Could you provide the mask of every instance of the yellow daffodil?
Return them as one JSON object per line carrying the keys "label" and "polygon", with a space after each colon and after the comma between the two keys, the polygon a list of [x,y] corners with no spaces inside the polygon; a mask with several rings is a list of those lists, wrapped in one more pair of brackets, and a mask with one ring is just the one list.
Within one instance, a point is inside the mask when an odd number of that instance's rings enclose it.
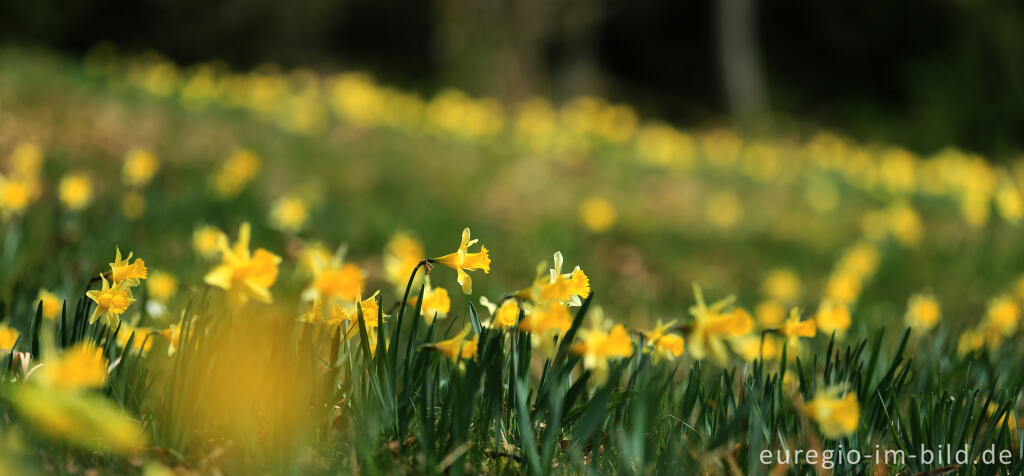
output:
{"label": "yellow daffodil", "polygon": [[851,314],[849,309],[846,304],[840,303],[835,303],[827,300],[822,302],[814,318],[819,331],[827,335],[831,334],[834,332],[841,337],[851,325]]}
{"label": "yellow daffodil", "polygon": [[27,207],[32,200],[30,184],[23,179],[7,178],[0,174],[0,213],[4,219],[16,215],[20,215]]}
{"label": "yellow daffodil", "polygon": [[474,335],[472,338],[466,339],[472,328],[467,324],[457,335],[449,339],[427,345],[428,348],[437,352],[443,355],[452,361],[455,362],[461,359],[471,359],[476,357],[478,346],[478,336]]}
{"label": "yellow daffodil", "polygon": [[118,345],[123,348],[128,345],[129,338],[131,341],[131,347],[130,351],[135,352],[148,352],[153,344],[153,338],[149,337],[151,333],[150,329],[142,327],[133,327],[123,323],[117,335]]}
{"label": "yellow daffodil", "polygon": [[386,318],[390,316],[386,314],[381,315],[380,311],[379,303],[377,299],[381,291],[378,290],[368,298],[364,299],[359,299],[359,308],[362,312],[365,325],[367,329],[379,327],[379,320],[381,317]]}
{"label": "yellow daffodil", "polygon": [[321,242],[311,242],[309,243],[304,243],[300,252],[298,260],[299,270],[309,276],[313,276],[326,266],[324,265],[330,262],[335,255]]}
{"label": "yellow daffodil", "polygon": [[817,423],[823,436],[832,439],[850,435],[856,431],[860,421],[860,407],[855,393],[851,392],[842,397],[838,397],[841,390],[837,386],[818,392],[814,399],[804,405],[802,410]]}
{"label": "yellow daffodil", "polygon": [[272,226],[276,229],[295,233],[301,231],[307,220],[309,215],[309,210],[305,201],[301,198],[297,196],[284,196],[277,200],[271,209],[269,218]]}
{"label": "yellow daffodil", "polygon": [[997,331],[1005,336],[1008,336],[1016,332],[1020,325],[1020,319],[1021,311],[1019,305],[1009,297],[1001,296],[990,301],[988,307],[984,321],[984,325]]}
{"label": "yellow daffodil", "polygon": [[857,275],[845,273],[834,274],[829,278],[826,291],[826,298],[835,302],[847,304],[852,304],[857,300],[860,294],[862,284],[861,279]]}
{"label": "yellow daffodil", "polygon": [[[558,289],[556,292],[564,295],[542,297],[542,299],[549,298],[555,298],[574,306],[580,306],[582,303],[581,299],[586,299],[590,294],[590,280],[580,267],[576,266],[572,272],[566,274],[562,274],[562,270],[564,261],[561,252],[559,251],[554,254],[554,268],[549,270],[550,277],[550,281],[547,287]],[[546,290],[544,294],[550,294],[552,290]]]}
{"label": "yellow daffodil", "polygon": [[675,320],[663,324],[660,320],[652,331],[644,331],[643,334],[648,348],[653,355],[654,362],[658,363],[662,360],[674,360],[682,355],[684,351],[684,337],[670,332],[672,328],[677,324]]}
{"label": "yellow daffodil", "polygon": [[876,246],[868,242],[858,242],[847,249],[841,258],[837,266],[836,274],[853,276],[862,280],[872,276],[876,271],[879,265],[880,259],[880,252]]}
{"label": "yellow daffodil", "polygon": [[518,302],[514,299],[505,299],[502,303],[500,307],[493,305],[487,306],[488,302],[485,297],[481,297],[481,303],[488,307],[492,315],[490,326],[497,329],[503,329],[516,327],[519,320],[520,308]]}
{"label": "yellow daffodil", "polygon": [[610,201],[602,197],[595,196],[588,198],[582,202],[579,208],[579,217],[584,226],[589,230],[596,233],[601,233],[610,229],[615,223],[617,216],[615,208]]}
{"label": "yellow daffodil", "polygon": [[790,355],[795,355],[799,352],[800,346],[799,338],[810,338],[816,336],[816,324],[813,319],[800,321],[800,310],[795,308],[790,310],[790,315],[777,330],[780,334],[788,339],[788,344],[791,350]]}
{"label": "yellow daffodil", "polygon": [[129,286],[136,286],[144,279],[148,278],[148,271],[142,259],[136,259],[132,263],[133,253],[129,252],[128,256],[123,259],[119,248],[115,248],[115,261],[109,264],[111,270],[110,275],[112,283],[117,284],[127,280]]}
{"label": "yellow daffodil", "polygon": [[221,264],[217,266],[204,277],[205,283],[225,290],[235,301],[245,303],[250,297],[265,303],[272,303],[272,296],[269,290],[276,280],[278,273],[278,268],[281,258],[262,248],[257,249],[254,253],[250,253],[250,237],[251,229],[249,223],[243,223],[240,228],[238,238],[234,246],[230,246],[226,237],[222,236],[220,240]]}
{"label": "yellow daffodil", "polygon": [[143,187],[149,183],[159,169],[159,161],[153,153],[146,149],[132,149],[126,156],[122,171],[122,179],[125,184],[131,187]]}
{"label": "yellow daffodil", "polygon": [[62,178],[59,184],[59,197],[62,204],[70,210],[75,211],[81,210],[87,207],[93,198],[93,187],[91,179],[83,173],[72,173]]}
{"label": "yellow daffodil", "polygon": [[710,357],[717,363],[724,366],[728,360],[728,353],[725,338],[747,334],[753,327],[753,321],[747,312],[740,309],[725,311],[735,299],[731,296],[715,302],[709,306],[705,303],[701,289],[698,285],[694,285],[696,304],[688,310],[694,318],[688,335],[689,341],[687,348],[692,357],[699,360]]}
{"label": "yellow daffodil", "polygon": [[421,314],[429,325],[437,317],[444,318],[450,310],[451,302],[448,292],[445,288],[432,288],[428,277],[425,286],[423,301],[421,308]]}
{"label": "yellow daffodil", "polygon": [[399,232],[390,239],[385,248],[383,261],[386,279],[395,286],[398,291],[403,291],[413,270],[425,258],[423,246],[416,240],[407,234]]}
{"label": "yellow daffodil", "polygon": [[457,282],[461,285],[462,291],[466,294],[472,294],[472,280],[470,276],[466,271],[476,270],[478,269],[483,270],[485,274],[490,272],[490,259],[486,247],[482,246],[479,252],[470,253],[467,249],[477,243],[477,239],[471,239],[470,228],[465,228],[462,234],[461,242],[457,251],[435,259],[433,261],[455,269],[457,272]]}
{"label": "yellow daffodil", "polygon": [[926,331],[932,329],[938,323],[941,318],[941,308],[934,296],[926,294],[916,294],[910,298],[905,316],[905,321],[907,325],[913,328]]}
{"label": "yellow daffodil", "polygon": [[170,324],[168,328],[159,331],[160,335],[168,341],[168,355],[173,355],[177,350],[179,348],[181,336],[181,326],[177,323]]}
{"label": "yellow daffodil", "polygon": [[752,362],[757,359],[770,360],[778,357],[779,349],[776,342],[776,338],[770,335],[764,335],[763,339],[761,334],[747,334],[730,339],[730,345],[737,354],[747,362]]}
{"label": "yellow daffodil", "polygon": [[107,360],[103,353],[103,349],[90,342],[81,342],[66,350],[57,358],[44,364],[41,370],[40,380],[46,385],[52,388],[63,391],[75,391],[80,389],[102,387],[107,381]]}
{"label": "yellow daffodil", "polygon": [[37,297],[37,302],[41,304],[42,308],[42,317],[49,319],[55,319],[60,315],[62,308],[62,300],[54,293],[45,289],[41,289]]}
{"label": "yellow daffodil", "polygon": [[632,341],[623,324],[616,324],[609,329],[610,323],[605,321],[600,311],[596,308],[591,313],[591,324],[589,328],[580,329],[578,341],[572,344],[571,351],[583,358],[583,367],[591,372],[597,385],[602,385],[607,382],[609,361],[611,359],[629,357],[633,351]]}
{"label": "yellow daffodil", "polygon": [[779,302],[789,304],[793,304],[799,297],[801,292],[802,284],[798,275],[793,270],[786,268],[779,268],[770,271],[761,284],[761,291],[766,297]]}
{"label": "yellow daffodil", "polygon": [[312,282],[305,292],[305,297],[318,297],[326,299],[336,298],[346,301],[354,301],[361,295],[365,286],[365,274],[359,266],[353,263],[342,263],[343,251],[339,251],[327,262],[314,266]]}
{"label": "yellow daffodil", "polygon": [[119,282],[112,286],[110,284],[105,277],[101,276],[102,286],[101,290],[90,290],[85,294],[96,303],[96,307],[89,320],[93,322],[99,318],[104,316],[105,322],[109,327],[115,325],[119,320],[119,316],[124,313],[127,309],[135,300],[129,287],[130,282],[126,280]]}
{"label": "yellow daffodil", "polygon": [[218,194],[226,198],[235,196],[258,174],[262,166],[261,159],[251,152],[243,149],[237,151],[225,161],[222,167],[214,177],[214,187]]}
{"label": "yellow daffodil", "polygon": [[0,324],[0,350],[5,351],[11,351],[17,342],[20,335],[18,331],[4,324]]}
{"label": "yellow daffodil", "polygon": [[178,282],[176,277],[170,273],[165,271],[154,271],[147,281],[147,288],[149,297],[154,300],[162,302],[167,302],[173,297],[177,290],[178,286]]}
{"label": "yellow daffodil", "polygon": [[192,241],[194,250],[201,256],[206,259],[212,259],[216,257],[220,251],[220,243],[225,235],[223,231],[215,227],[209,226],[200,226],[193,233],[193,239]]}
{"label": "yellow daffodil", "polygon": [[754,309],[754,313],[758,324],[763,328],[774,328],[780,325],[786,319],[786,308],[782,303],[772,300],[767,300],[759,303]]}

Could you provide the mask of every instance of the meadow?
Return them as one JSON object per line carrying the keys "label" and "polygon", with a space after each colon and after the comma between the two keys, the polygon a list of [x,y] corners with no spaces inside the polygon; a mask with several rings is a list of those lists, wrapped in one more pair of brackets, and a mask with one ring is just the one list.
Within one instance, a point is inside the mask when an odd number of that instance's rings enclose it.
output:
{"label": "meadow", "polygon": [[[236,72],[219,62],[179,66],[156,54],[130,55],[101,44],[83,60],[18,49],[0,49],[0,379],[0,474],[335,474],[339,473],[910,474],[1021,474],[1024,448],[1018,421],[1024,378],[1020,365],[1024,259],[1018,238],[1024,213],[1024,157],[988,158],[951,146],[924,157],[893,144],[864,144],[832,132],[796,125],[769,135],[746,135],[718,123],[687,131],[637,114],[632,107],[586,96],[555,105],[542,97],[511,105],[453,90],[424,94],[382,84],[363,72],[333,74],[268,66]],[[965,460],[837,460],[851,451],[901,450],[908,455],[941,445],[966,449]],[[814,460],[765,462],[762,455],[798,449],[819,454]],[[1012,453],[1007,461],[974,464],[992,447]]]}

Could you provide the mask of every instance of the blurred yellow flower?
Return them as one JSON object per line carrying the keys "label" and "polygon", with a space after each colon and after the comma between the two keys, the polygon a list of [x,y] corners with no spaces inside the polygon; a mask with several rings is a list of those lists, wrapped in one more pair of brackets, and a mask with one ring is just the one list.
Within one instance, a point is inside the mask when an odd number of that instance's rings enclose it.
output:
{"label": "blurred yellow flower", "polygon": [[126,156],[122,171],[122,179],[125,185],[132,187],[143,187],[149,183],[159,169],[159,162],[155,155],[148,149],[132,149]]}
{"label": "blurred yellow flower", "polygon": [[20,335],[19,331],[10,327],[5,324],[0,324],[0,350],[7,351],[11,351],[17,342]]}
{"label": "blurred yellow flower", "polygon": [[421,243],[407,234],[398,231],[390,240],[385,247],[383,259],[386,279],[393,284],[400,291],[405,287],[413,270],[424,258],[424,250]]}
{"label": "blurred yellow flower", "polygon": [[476,244],[478,240],[471,238],[470,230],[468,227],[463,230],[461,243],[457,251],[435,259],[432,261],[451,267],[457,271],[457,281],[461,286],[464,294],[472,294],[472,281],[470,276],[466,271],[481,269],[485,274],[489,273],[491,263],[486,247],[482,246],[479,252],[472,253],[468,252],[468,248]]}
{"label": "blurred yellow flower", "polygon": [[426,283],[426,287],[421,308],[421,314],[429,325],[437,317],[444,318],[450,310],[451,302],[449,295],[446,289],[442,287],[434,288],[430,285],[429,278]]}
{"label": "blurred yellow flower", "polygon": [[40,381],[48,387],[62,391],[74,391],[82,389],[101,387],[105,385],[107,380],[107,360],[103,353],[103,349],[92,343],[83,341],[66,350],[57,358],[46,361],[40,371]]}
{"label": "blurred yellow flower", "polygon": [[126,280],[121,281],[112,286],[110,284],[105,277],[101,276],[102,286],[101,290],[90,290],[85,294],[96,303],[96,308],[90,318],[90,322],[94,322],[101,317],[105,317],[105,323],[109,326],[115,325],[119,320],[119,316],[125,312],[131,303],[135,301],[129,288],[130,282]]}
{"label": "blurred yellow flower", "polygon": [[118,331],[117,338],[118,345],[123,348],[127,346],[129,340],[131,340],[131,352],[148,352],[153,344],[153,339],[149,337],[151,333],[150,329],[142,327],[136,328],[126,324],[122,324],[121,329]]}
{"label": "blurred yellow flower", "polygon": [[304,200],[297,196],[284,196],[277,200],[274,204],[270,212],[270,222],[273,227],[283,231],[296,232],[301,231],[307,220],[309,215],[308,207]]}
{"label": "blurred yellow flower", "polygon": [[589,328],[580,329],[578,341],[572,344],[571,349],[573,353],[582,356],[584,368],[592,372],[596,385],[602,385],[607,383],[609,359],[629,357],[633,351],[632,341],[623,324],[616,324],[609,329],[610,323],[604,320],[601,312],[594,312],[591,316],[591,324]]}
{"label": "blurred yellow flower", "polygon": [[780,325],[786,319],[786,310],[785,306],[777,301],[771,300],[759,302],[754,309],[754,313],[758,324],[763,328],[774,328]]}
{"label": "blurred yellow flower", "polygon": [[14,150],[9,157],[9,161],[13,175],[24,177],[31,177],[39,174],[43,158],[42,150],[35,144],[26,142],[18,145]]}
{"label": "blurred yellow flower", "polygon": [[659,320],[653,330],[643,332],[644,337],[647,346],[652,353],[654,362],[658,363],[662,360],[674,360],[682,355],[684,351],[684,337],[670,332],[677,322],[673,320],[667,323],[663,323]]}
{"label": "blurred yellow flower", "polygon": [[223,231],[213,226],[200,226],[193,233],[193,247],[203,258],[210,259],[215,258],[220,252],[220,242],[225,235]]}
{"label": "blurred yellow flower", "polygon": [[790,315],[777,330],[783,336],[789,338],[790,347],[795,348],[799,346],[799,338],[803,337],[806,338],[814,337],[816,334],[816,324],[813,319],[800,321],[800,310],[795,308],[790,310]]}
{"label": "blurred yellow flower", "polygon": [[880,252],[876,246],[868,242],[861,241],[853,245],[847,249],[840,259],[836,271],[837,274],[854,276],[860,279],[865,279],[873,275],[876,271],[879,265],[880,259]]}
{"label": "blurred yellow flower", "polygon": [[774,335],[763,335],[763,344],[761,334],[747,334],[730,339],[730,345],[738,355],[746,361],[749,362],[759,359],[767,360],[777,358],[779,350]]}
{"label": "blurred yellow flower", "polygon": [[31,201],[29,184],[22,180],[11,178],[9,179],[0,174],[0,212],[4,218],[14,215],[18,215],[22,213]]}
{"label": "blurred yellow flower", "polygon": [[906,201],[901,201],[890,205],[886,213],[889,231],[899,242],[906,246],[913,247],[919,244],[924,230],[924,226],[917,212]]}
{"label": "blurred yellow flower", "polygon": [[788,304],[793,304],[799,297],[801,292],[802,284],[800,279],[796,272],[788,268],[777,268],[771,270],[763,280],[761,286],[761,292],[768,298]]}
{"label": "blurred yellow flower", "polygon": [[842,337],[851,325],[851,314],[848,306],[843,303],[836,303],[826,300],[820,304],[813,321],[817,323],[818,330],[824,334],[829,335],[835,332],[838,336]]}
{"label": "blurred yellow flower", "polygon": [[1011,335],[1017,331],[1020,325],[1020,320],[1021,310],[1018,304],[1013,300],[1006,296],[1001,296],[993,299],[989,302],[985,318],[983,322],[986,326],[997,331],[1002,335],[1007,336]]}
{"label": "blurred yellow flower", "polygon": [[168,272],[160,270],[155,270],[149,278],[147,282],[147,289],[149,297],[154,300],[162,302],[166,302],[170,300],[176,292],[178,287],[178,280],[174,275]]}
{"label": "blurred yellow flower", "polygon": [[427,345],[426,347],[443,355],[454,362],[460,359],[474,359],[477,353],[478,341],[478,336],[475,335],[468,340],[467,337],[471,330],[471,326],[467,325],[457,335],[449,339]]}
{"label": "blurred yellow flower", "polygon": [[717,191],[709,195],[707,199],[705,212],[708,222],[720,229],[730,229],[737,225],[742,219],[744,214],[744,208],[743,204],[736,194],[730,191]]}
{"label": "blurred yellow flower", "polygon": [[614,205],[610,201],[603,197],[597,196],[593,196],[584,200],[580,205],[579,212],[581,223],[589,230],[596,233],[600,233],[608,230],[616,223],[617,215]]}
{"label": "blurred yellow flower", "polygon": [[860,294],[862,284],[860,278],[854,275],[846,273],[841,273],[830,276],[827,284],[826,293],[826,298],[838,303],[851,304],[857,300]]}
{"label": "blurred yellow flower", "polygon": [[226,198],[235,196],[258,174],[262,166],[261,160],[254,154],[247,150],[242,149],[237,151],[226,160],[214,178],[214,187],[218,194]]}
{"label": "blurred yellow flower", "polygon": [[823,435],[827,438],[834,439],[849,435],[855,432],[859,424],[860,416],[860,407],[855,393],[851,392],[842,397],[838,397],[841,389],[836,387],[819,391],[815,398],[803,405],[803,411],[817,423]]}
{"label": "blurred yellow flower", "polygon": [[37,298],[37,302],[41,304],[42,308],[42,317],[49,319],[54,319],[58,317],[62,309],[62,300],[54,293],[45,289],[40,289]]}
{"label": "blurred yellow flower", "polygon": [[276,281],[281,258],[262,248],[257,249],[254,253],[250,253],[250,240],[251,228],[249,223],[243,223],[239,230],[238,238],[234,246],[229,246],[228,239],[222,234],[219,240],[219,247],[221,254],[221,264],[217,266],[204,277],[204,282],[227,291],[232,300],[243,303],[252,298],[265,303],[272,303],[272,296],[269,289]]}
{"label": "blurred yellow flower", "polygon": [[520,329],[537,335],[555,332],[562,333],[566,332],[571,327],[572,319],[568,311],[568,307],[556,301],[549,301],[532,307],[519,325]]}
{"label": "blurred yellow flower", "polygon": [[25,422],[31,424],[35,430],[49,437],[107,454],[114,453],[135,453],[145,449],[148,439],[139,424],[126,416],[105,397],[88,393],[54,391],[48,388],[25,384],[12,387],[9,397]]}
{"label": "blurred yellow flower", "polygon": [[93,197],[93,187],[91,179],[84,173],[79,172],[69,174],[63,177],[59,184],[59,199],[64,206],[73,211],[81,210],[88,206]]}
{"label": "blurred yellow flower", "polygon": [[910,297],[907,310],[905,316],[905,321],[907,325],[913,328],[926,331],[931,329],[937,324],[941,317],[941,309],[939,304],[935,297],[929,294],[916,294]]}
{"label": "blurred yellow flower", "polygon": [[728,362],[728,349],[726,345],[726,338],[739,336],[748,333],[753,327],[753,320],[746,311],[738,308],[731,311],[725,311],[735,301],[733,296],[717,301],[708,306],[705,302],[701,288],[695,284],[694,289],[696,304],[690,307],[689,312],[694,317],[688,334],[689,340],[687,349],[692,357],[699,360],[711,357],[718,365],[724,366]]}

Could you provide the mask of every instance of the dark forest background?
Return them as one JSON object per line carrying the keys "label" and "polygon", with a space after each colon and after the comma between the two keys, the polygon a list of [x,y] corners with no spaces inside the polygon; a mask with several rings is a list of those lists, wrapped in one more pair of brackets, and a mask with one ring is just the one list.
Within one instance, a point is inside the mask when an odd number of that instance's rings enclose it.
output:
{"label": "dark forest background", "polygon": [[88,2],[59,0],[0,0],[0,42],[31,47],[43,47],[78,55],[104,40],[130,52],[156,50],[183,64],[219,58],[242,70],[270,61],[288,67],[304,66],[322,70],[365,69],[385,82],[429,93],[449,85],[480,95],[494,95],[510,103],[535,93],[558,101],[579,94],[593,94],[634,104],[643,115],[663,118],[684,126],[700,126],[712,121],[734,121],[772,129],[809,124],[838,130],[861,140],[899,143],[925,155],[951,143],[998,158],[1015,157],[1024,145],[1024,2],[1017,0],[872,0],[823,2],[819,0],[687,0],[634,2],[619,0],[444,0],[422,1],[400,0],[100,0]]}

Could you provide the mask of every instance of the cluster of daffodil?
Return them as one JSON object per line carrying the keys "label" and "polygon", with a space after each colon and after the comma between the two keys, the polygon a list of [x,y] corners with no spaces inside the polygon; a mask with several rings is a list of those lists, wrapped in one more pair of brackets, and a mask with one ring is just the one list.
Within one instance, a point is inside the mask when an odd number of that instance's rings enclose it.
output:
{"label": "cluster of daffodil", "polygon": [[[557,108],[543,98],[533,98],[507,109],[494,99],[475,99],[457,90],[444,90],[430,100],[376,83],[369,75],[355,72],[322,77],[307,70],[284,72],[270,65],[249,73],[233,73],[217,61],[183,69],[157,55],[120,59],[108,48],[98,48],[87,60],[88,69],[126,80],[155,95],[178,98],[188,109],[213,106],[244,109],[295,132],[314,133],[324,131],[332,116],[359,127],[393,127],[409,133],[425,133],[484,143],[506,136],[528,153],[578,158],[609,147],[615,155],[625,150],[639,161],[656,166],[685,170],[705,169],[740,175],[754,181],[804,185],[809,206],[821,212],[833,211],[839,203],[841,183],[894,204],[883,211],[866,215],[864,226],[875,234],[889,229],[899,240],[914,244],[920,236],[910,199],[916,196],[945,196],[957,204],[971,227],[986,224],[994,207],[1007,222],[1018,223],[1024,215],[1024,160],[1018,160],[1010,167],[998,167],[977,155],[949,148],[926,159],[900,147],[860,145],[825,131],[802,143],[775,139],[746,140],[730,130],[684,131],[657,121],[643,121],[631,107],[591,97],[576,98]],[[720,191],[708,199],[708,219],[717,226],[732,227],[743,215],[742,203],[732,192]]]}

